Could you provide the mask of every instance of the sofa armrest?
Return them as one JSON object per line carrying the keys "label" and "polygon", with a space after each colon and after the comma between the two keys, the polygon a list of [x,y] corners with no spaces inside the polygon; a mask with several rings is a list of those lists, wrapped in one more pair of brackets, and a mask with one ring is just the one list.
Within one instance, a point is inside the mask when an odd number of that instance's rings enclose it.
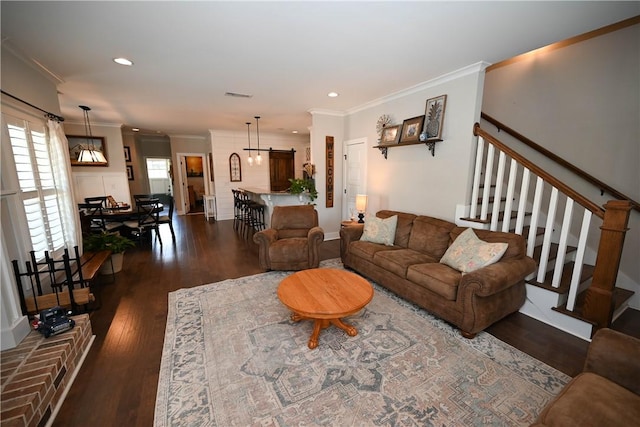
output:
{"label": "sofa armrest", "polygon": [[351,225],[345,226],[340,229],[340,252],[343,263],[348,252],[348,248],[351,242],[359,240],[362,235],[364,227],[364,224],[355,224]]}
{"label": "sofa armrest", "polygon": [[589,346],[584,368],[584,372],[591,372],[604,377],[629,390],[636,394],[640,394],[640,339],[635,338],[610,329],[604,328],[597,331],[592,340]]}
{"label": "sofa armrest", "polygon": [[482,268],[470,273],[463,275],[459,287],[459,293],[464,292],[466,288],[472,286],[476,288],[473,294],[483,297],[490,296],[521,282],[524,278],[535,270],[536,264],[532,258],[525,256],[520,258],[504,260]]}
{"label": "sofa armrest", "polygon": [[253,241],[259,246],[258,250],[259,258],[259,263],[260,267],[267,270],[271,269],[269,254],[269,246],[278,239],[278,234],[277,230],[273,229],[268,229],[257,232],[253,236]]}

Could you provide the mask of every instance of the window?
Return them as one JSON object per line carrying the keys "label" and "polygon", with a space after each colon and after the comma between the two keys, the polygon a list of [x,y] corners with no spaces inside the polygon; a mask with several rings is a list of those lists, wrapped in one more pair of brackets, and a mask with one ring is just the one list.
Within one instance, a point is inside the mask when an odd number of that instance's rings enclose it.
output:
{"label": "window", "polygon": [[4,123],[6,124],[16,169],[19,195],[23,205],[32,248],[39,256],[43,256],[44,251],[53,252],[64,247],[66,242],[64,229],[52,165],[47,134],[44,123],[39,123],[15,118],[4,115]]}

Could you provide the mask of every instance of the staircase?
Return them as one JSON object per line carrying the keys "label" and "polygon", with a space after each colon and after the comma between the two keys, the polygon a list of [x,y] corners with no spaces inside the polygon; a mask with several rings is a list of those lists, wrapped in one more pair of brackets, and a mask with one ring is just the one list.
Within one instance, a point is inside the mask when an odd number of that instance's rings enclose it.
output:
{"label": "staircase", "polygon": [[470,227],[513,232],[523,235],[527,241],[527,254],[536,260],[538,268],[526,281],[527,299],[520,311],[525,314],[585,339],[589,339],[597,329],[610,326],[611,322],[624,311],[633,292],[615,286],[627,226],[632,203],[628,200],[612,200],[600,207],[489,134],[476,124],[473,132],[478,138],[473,184],[470,202],[459,212],[457,224]]}

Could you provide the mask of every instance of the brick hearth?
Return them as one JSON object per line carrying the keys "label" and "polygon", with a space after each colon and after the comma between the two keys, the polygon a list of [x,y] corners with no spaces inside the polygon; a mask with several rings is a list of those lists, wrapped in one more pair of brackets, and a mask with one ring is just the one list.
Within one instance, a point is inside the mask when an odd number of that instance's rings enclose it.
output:
{"label": "brick hearth", "polygon": [[38,332],[32,331],[16,348],[0,352],[1,402],[0,426],[45,426],[50,420],[71,382],[84,354],[92,343],[92,331],[88,314],[78,316],[74,316],[77,325],[71,330],[46,339]]}

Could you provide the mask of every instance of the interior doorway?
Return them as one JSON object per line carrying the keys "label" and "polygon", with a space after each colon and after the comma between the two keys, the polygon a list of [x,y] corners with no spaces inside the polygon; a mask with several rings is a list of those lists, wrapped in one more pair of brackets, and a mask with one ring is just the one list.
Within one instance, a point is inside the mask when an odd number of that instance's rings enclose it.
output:
{"label": "interior doorway", "polygon": [[345,160],[343,163],[344,184],[343,195],[343,219],[350,219],[358,216],[355,207],[356,194],[366,194],[366,172],[367,168],[366,155],[367,138],[361,138],[359,139],[345,141],[344,145]]}
{"label": "interior doorway", "polygon": [[206,185],[209,179],[207,155],[202,153],[178,153],[177,155],[179,162],[178,184],[180,189],[179,201],[176,193],[176,206],[182,214],[197,213],[204,213],[204,195],[209,194]]}
{"label": "interior doorway", "polygon": [[292,149],[291,151],[270,151],[269,154],[270,182],[270,191],[284,191],[288,189],[292,183],[288,182],[290,178],[295,178],[295,166],[294,157],[295,153]]}

